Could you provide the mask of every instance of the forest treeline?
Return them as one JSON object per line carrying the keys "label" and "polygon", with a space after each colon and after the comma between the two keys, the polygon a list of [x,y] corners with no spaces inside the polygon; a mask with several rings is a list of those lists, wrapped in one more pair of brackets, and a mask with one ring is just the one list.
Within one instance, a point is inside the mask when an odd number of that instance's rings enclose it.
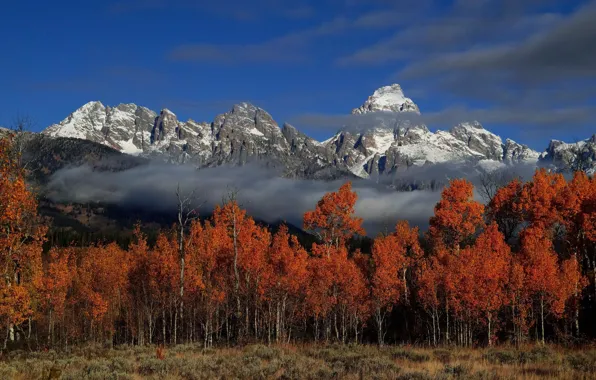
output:
{"label": "forest treeline", "polygon": [[478,345],[512,342],[591,339],[596,295],[596,181],[579,171],[569,180],[540,168],[529,183],[514,180],[498,188],[486,205],[475,200],[473,184],[463,179],[452,180],[443,191],[425,234],[403,221],[397,221],[394,230],[376,237],[369,253],[353,248],[352,239],[365,234],[361,219],[353,215],[357,197],[349,182],[327,194],[304,215],[304,229],[316,236],[317,242],[307,249],[284,226],[274,233],[254,221],[232,196],[216,208],[209,220],[199,220],[187,199],[179,195],[179,224],[161,232],[151,245],[139,226],[135,230],[133,241],[125,249],[114,242],[89,246],[53,247],[43,250],[48,228],[38,215],[36,199],[24,181],[25,171],[12,151],[10,140],[0,141],[0,258],[0,328],[5,348],[17,345],[58,348],[90,342],[131,345],[197,343],[206,346],[252,342],[355,342]]}

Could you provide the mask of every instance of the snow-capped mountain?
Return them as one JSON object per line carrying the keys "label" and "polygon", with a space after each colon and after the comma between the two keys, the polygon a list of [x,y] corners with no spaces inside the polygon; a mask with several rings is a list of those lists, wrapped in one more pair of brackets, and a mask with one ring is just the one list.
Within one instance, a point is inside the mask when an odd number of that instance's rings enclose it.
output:
{"label": "snow-capped mountain", "polygon": [[149,137],[156,118],[156,113],[146,108],[131,104],[121,104],[116,107],[107,107],[98,101],[92,101],[78,109],[61,122],[48,127],[43,133],[54,137],[71,137],[89,140],[106,145],[125,153],[133,154],[140,153],[150,146]]}
{"label": "snow-capped mountain", "polygon": [[596,174],[596,133],[591,138],[573,143],[567,143],[557,140],[552,140],[547,148],[540,156],[540,161],[553,166],[574,171],[581,170],[585,171],[590,174]]}
{"label": "snow-capped mountain", "polygon": [[[462,123],[448,130],[432,132],[423,124],[414,124],[397,117],[393,121],[388,113],[375,125],[363,133],[354,134],[348,131],[341,131],[325,143],[326,147],[333,149],[336,153],[348,166],[352,172],[361,177],[367,177],[371,175],[385,174],[405,170],[412,166],[451,162],[456,163],[482,163],[486,166],[486,161],[506,164],[524,161],[537,162],[539,154],[526,146],[517,143],[509,139],[504,143],[500,137],[486,130],[478,122]],[[396,84],[378,89],[360,107],[353,110],[352,114],[363,114],[375,112],[411,112],[420,113],[419,107],[410,99],[405,96],[400,86]]]}
{"label": "snow-capped mountain", "polygon": [[388,112],[420,112],[418,106],[409,98],[405,96],[401,87],[399,84],[394,84],[389,86],[385,86],[378,89],[359,107],[352,110],[352,114],[362,114],[381,111]]}
{"label": "snow-capped mountain", "polygon": [[[172,111],[164,109],[158,114],[146,108],[131,104],[122,104],[115,107],[104,106],[101,102],[96,101],[85,104],[62,121],[47,128],[41,133],[54,137],[71,137],[93,141],[111,147],[124,153],[165,159],[177,163],[190,162],[198,166],[216,166],[226,163],[241,164],[254,159],[265,160],[271,165],[283,168],[286,175],[317,177],[319,171],[330,172],[341,171],[341,165],[332,165],[320,143],[297,131],[293,126],[286,125],[281,129],[267,112],[249,103],[237,104],[228,112],[219,115],[210,123],[191,120],[180,122]],[[341,174],[329,173],[331,177]]]}
{"label": "snow-capped mountain", "polygon": [[[460,123],[447,131],[431,132],[425,125],[412,123],[397,117],[392,121],[391,115],[403,112],[420,113],[419,107],[405,95],[401,87],[396,84],[377,89],[360,107],[353,109],[352,114],[357,115],[382,112],[384,116],[363,131],[356,132],[344,127],[326,141],[318,142],[286,123],[282,128],[265,110],[248,103],[236,104],[230,111],[216,116],[212,122],[180,121],[172,111],[165,109],[158,113],[134,104],[121,104],[115,107],[104,106],[101,102],[89,102],[60,122],[49,127],[42,133],[56,137],[72,137],[89,140],[109,146],[122,152],[142,156],[164,158],[172,162],[190,162],[200,167],[221,165],[226,163],[241,164],[254,159],[267,161],[270,165],[284,169],[284,175],[312,178],[332,178],[351,174],[361,177],[389,174],[406,170],[411,167],[443,163],[459,163],[486,168],[492,168],[512,163],[525,162],[536,163],[539,159],[539,153],[509,139],[504,140],[483,128],[479,122]],[[557,148],[550,148],[540,157],[541,161],[558,161]]]}

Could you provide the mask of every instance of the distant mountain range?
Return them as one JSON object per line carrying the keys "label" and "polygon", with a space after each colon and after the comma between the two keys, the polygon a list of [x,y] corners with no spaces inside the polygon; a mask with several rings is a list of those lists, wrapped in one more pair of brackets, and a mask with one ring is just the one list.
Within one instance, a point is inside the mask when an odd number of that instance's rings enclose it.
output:
{"label": "distant mountain range", "polygon": [[592,174],[596,169],[596,134],[586,140],[571,144],[555,140],[541,153],[510,139],[505,140],[485,129],[477,121],[458,124],[447,131],[432,132],[424,125],[406,121],[398,117],[390,118],[403,112],[420,113],[419,108],[411,99],[406,97],[400,85],[395,84],[377,89],[361,106],[352,110],[353,115],[382,113],[382,118],[370,117],[371,124],[361,131],[342,128],[331,138],[321,143],[286,123],[281,127],[265,110],[248,103],[235,104],[229,112],[218,115],[212,122],[180,121],[172,111],[163,108],[159,113],[135,104],[121,104],[114,107],[106,106],[98,101],[89,102],[72,113],[62,121],[45,129],[41,134],[53,138],[81,139],[104,145],[127,155],[161,159],[174,163],[188,163],[201,167],[211,167],[226,164],[243,164],[252,160],[259,160],[281,169],[286,176],[314,179],[331,179],[346,176],[366,177],[388,175],[405,171],[411,168],[444,163],[450,163],[487,170],[517,163],[551,165],[563,170],[577,167]]}
{"label": "distant mountain range", "polygon": [[[147,227],[157,224],[166,226],[172,223],[171,215],[161,215],[149,206],[133,209],[109,204],[99,199],[88,204],[60,200],[53,192],[70,185],[54,174],[63,169],[72,169],[83,165],[95,172],[118,172],[144,165],[153,160],[194,165],[198,168],[215,167],[226,177],[230,172],[227,168],[256,161],[272,167],[285,177],[321,180],[371,178],[396,190],[440,189],[449,178],[468,176],[472,178],[479,173],[522,163],[526,169],[536,166],[546,166],[560,171],[583,170],[594,175],[596,171],[596,134],[585,140],[569,144],[554,139],[543,152],[534,151],[527,146],[498,136],[486,130],[476,121],[457,125],[446,131],[432,132],[424,125],[406,119],[404,112],[420,114],[419,106],[405,96],[399,84],[378,88],[361,106],[352,110],[353,117],[364,123],[363,128],[344,127],[326,141],[317,141],[288,124],[281,126],[266,111],[248,103],[237,104],[228,112],[219,115],[211,122],[179,121],[174,113],[166,109],[156,112],[134,104],[122,104],[110,108],[97,101],[85,104],[59,123],[51,126],[40,133],[25,133],[24,158],[32,180],[40,189],[40,209],[43,215],[52,216],[54,228],[98,234],[129,232],[135,222],[142,219]],[[0,134],[10,132],[0,128]]]}

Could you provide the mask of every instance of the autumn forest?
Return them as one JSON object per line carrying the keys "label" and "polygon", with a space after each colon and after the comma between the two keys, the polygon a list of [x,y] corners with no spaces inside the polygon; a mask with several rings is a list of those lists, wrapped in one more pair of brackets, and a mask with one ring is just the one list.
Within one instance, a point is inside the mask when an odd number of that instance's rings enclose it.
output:
{"label": "autumn forest", "polygon": [[87,343],[98,343],[110,346],[195,343],[205,347],[251,343],[292,343],[296,342],[443,345],[470,347],[528,343],[582,343],[596,337],[593,323],[596,307],[596,180],[578,171],[571,179],[541,168],[528,183],[514,180],[499,187],[486,204],[475,200],[473,184],[464,179],[452,180],[444,190],[425,232],[396,219],[394,228],[374,238],[370,244],[361,244],[367,235],[353,209],[358,199],[349,182],[327,194],[304,215],[302,228],[314,236],[315,243],[305,245],[284,226],[274,230],[254,221],[231,195],[205,220],[180,202],[179,222],[150,240],[138,225],[131,243],[124,247],[114,242],[89,245],[47,246],[48,225],[38,216],[36,196],[25,182],[25,173],[7,138],[0,144],[0,253],[2,277],[0,284],[0,334],[4,348],[61,349]]}

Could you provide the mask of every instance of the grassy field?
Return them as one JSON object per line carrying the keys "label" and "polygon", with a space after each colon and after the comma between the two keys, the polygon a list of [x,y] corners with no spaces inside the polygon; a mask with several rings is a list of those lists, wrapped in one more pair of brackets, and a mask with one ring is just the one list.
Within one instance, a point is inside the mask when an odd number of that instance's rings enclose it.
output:
{"label": "grassy field", "polygon": [[596,349],[572,350],[550,347],[529,347],[519,350],[511,348],[481,349],[468,349],[452,348],[428,349],[405,347],[386,347],[341,345],[323,346],[308,345],[302,346],[276,346],[254,345],[241,348],[221,348],[204,350],[198,346],[185,345],[166,349],[160,352],[154,347],[122,347],[115,349],[103,349],[99,347],[76,348],[67,353],[50,352],[13,352],[3,355],[0,364],[0,379],[232,379],[236,378],[245,379],[409,379],[542,379],[547,378],[570,379],[596,379]]}

